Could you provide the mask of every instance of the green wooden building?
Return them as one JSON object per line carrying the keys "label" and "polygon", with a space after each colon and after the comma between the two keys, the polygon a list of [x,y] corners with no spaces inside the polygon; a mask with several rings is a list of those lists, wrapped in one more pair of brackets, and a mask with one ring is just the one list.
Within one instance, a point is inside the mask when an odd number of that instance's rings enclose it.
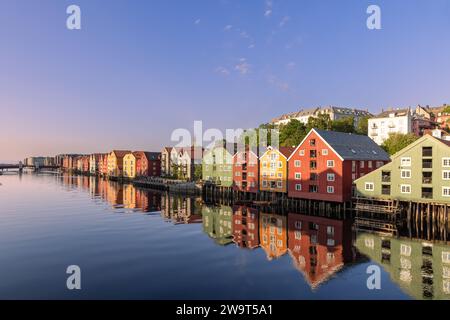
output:
{"label": "green wooden building", "polygon": [[202,164],[202,177],[203,181],[213,183],[218,186],[225,187],[233,187],[233,156],[236,151],[236,145],[219,145],[207,150],[204,154]]}
{"label": "green wooden building", "polygon": [[429,135],[426,135],[416,141],[392,156],[391,162],[368,174],[356,180],[356,195],[363,198],[392,199],[403,201],[424,202],[443,204],[450,202],[450,141],[442,140]]}
{"label": "green wooden building", "polygon": [[416,299],[428,299],[443,300],[450,299],[450,247],[444,244],[427,242],[422,240],[415,240],[399,238],[383,237],[375,234],[363,233],[359,233],[356,238],[356,247],[358,251],[380,265],[385,271],[389,273],[391,279],[399,285],[405,293]]}
{"label": "green wooden building", "polygon": [[221,245],[225,245],[229,244],[233,242],[233,219],[233,211],[231,207],[223,205],[221,206],[210,206],[212,207],[204,206],[202,207],[202,211],[203,229],[206,234],[213,239],[217,244]]}

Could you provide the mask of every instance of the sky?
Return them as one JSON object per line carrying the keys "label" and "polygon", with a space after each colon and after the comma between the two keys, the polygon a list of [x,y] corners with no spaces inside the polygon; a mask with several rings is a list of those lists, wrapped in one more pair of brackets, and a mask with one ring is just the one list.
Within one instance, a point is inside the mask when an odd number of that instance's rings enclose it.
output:
{"label": "sky", "polygon": [[[0,0],[0,161],[22,159],[27,156],[103,152],[113,149],[147,150],[154,151],[171,144],[171,133],[178,128],[192,129],[195,120],[203,121],[203,129],[252,128],[282,114],[305,108],[332,105],[366,109],[376,114],[383,108],[422,105],[438,106],[450,102],[450,0],[371,0],[309,0],[107,0]],[[71,3],[81,7],[81,30],[68,30],[66,9]],[[381,10],[381,30],[369,30],[366,25],[367,6],[377,4]]]}

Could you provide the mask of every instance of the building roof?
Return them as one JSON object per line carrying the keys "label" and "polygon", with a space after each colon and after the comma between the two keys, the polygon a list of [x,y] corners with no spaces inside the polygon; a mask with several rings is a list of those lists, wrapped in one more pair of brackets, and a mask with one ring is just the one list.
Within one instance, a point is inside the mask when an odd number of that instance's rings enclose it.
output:
{"label": "building roof", "polygon": [[121,158],[125,156],[127,154],[132,152],[128,150],[114,150],[110,153],[114,153],[116,157],[120,157]]}
{"label": "building roof", "polygon": [[389,155],[371,139],[367,136],[348,133],[313,129],[318,135],[322,137],[335,152],[338,153],[343,160],[374,160],[389,161],[390,159]]}
{"label": "building roof", "polygon": [[286,158],[289,158],[291,154],[295,151],[296,148],[294,147],[280,147],[279,150]]}
{"label": "building roof", "polygon": [[406,116],[412,110],[409,108],[405,108],[403,109],[399,109],[387,110],[382,112],[373,118],[387,118],[391,115],[389,114],[395,114],[395,116]]}
{"label": "building roof", "polygon": [[146,156],[147,160],[151,161],[158,160],[160,158],[161,154],[160,152],[146,152],[148,151],[142,153]]}

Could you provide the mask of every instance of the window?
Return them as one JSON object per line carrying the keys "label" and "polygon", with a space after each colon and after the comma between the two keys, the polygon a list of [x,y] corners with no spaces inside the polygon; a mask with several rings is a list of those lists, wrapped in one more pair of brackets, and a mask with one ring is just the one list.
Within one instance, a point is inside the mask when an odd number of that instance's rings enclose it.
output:
{"label": "window", "polygon": [[278,168],[282,168],[283,166],[283,165],[282,161],[278,161]]}
{"label": "window", "polygon": [[372,161],[368,161],[368,168],[371,169],[372,169],[373,165]]}
{"label": "window", "polygon": [[334,186],[327,186],[327,193],[333,194],[334,192]]}
{"label": "window", "polygon": [[327,246],[335,246],[335,240],[333,239],[327,239]]}
{"label": "window", "polygon": [[333,173],[328,173],[327,176],[327,181],[331,182],[335,181],[335,174]]}
{"label": "window", "polygon": [[450,263],[450,252],[448,251],[443,251],[442,254],[442,262],[445,263]]}
{"label": "window", "polygon": [[265,180],[262,181],[262,186],[266,188],[267,186],[267,181]]}
{"label": "window", "polygon": [[278,181],[277,183],[277,187],[281,189],[283,186],[282,181]]}
{"label": "window", "polygon": [[300,150],[299,153],[300,156],[304,156],[305,152],[305,150]]}
{"label": "window", "polygon": [[295,179],[297,180],[301,180],[301,173],[297,172],[296,174],[295,172]]}
{"label": "window", "polygon": [[271,161],[272,160],[276,160],[277,158],[277,154],[276,153],[272,153],[270,156]]}
{"label": "window", "polygon": [[442,196],[446,197],[450,197],[450,187],[442,187]]}
{"label": "window", "polygon": [[390,195],[391,193],[391,186],[389,185],[382,185],[382,194],[385,195]]}
{"label": "window", "polygon": [[445,167],[450,167],[450,158],[442,158],[442,166]]}
{"label": "window", "polygon": [[235,176],[237,177],[241,176],[241,172],[237,171],[236,173],[235,171]]}
{"label": "window", "polygon": [[282,247],[282,240],[278,240],[277,242],[277,246],[280,247]]}
{"label": "window", "polygon": [[278,178],[282,178],[282,173],[278,173],[277,176]]}
{"label": "window", "polygon": [[423,147],[422,150],[422,156],[425,157],[431,157],[432,155],[432,147]]}
{"label": "window", "polygon": [[310,142],[310,146],[316,146],[316,140],[314,139],[312,139],[308,142]]}
{"label": "window", "polygon": [[316,185],[310,185],[309,188],[309,192],[313,193],[317,193],[318,191],[318,186]]}
{"label": "window", "polygon": [[370,182],[366,182],[365,185],[365,190],[368,191],[374,191],[374,183]]}
{"label": "window", "polygon": [[404,167],[410,167],[411,165],[411,157],[402,157],[401,160],[401,166]]}
{"label": "window", "polygon": [[332,226],[327,226],[327,235],[330,236],[334,236],[335,232],[335,228]]}
{"label": "window", "polygon": [[322,149],[322,155],[326,156],[327,154],[328,156],[328,149]]}
{"label": "window", "polygon": [[423,159],[422,162],[422,168],[429,169],[433,168],[432,167],[432,159]]}
{"label": "window", "polygon": [[402,171],[401,169],[401,178],[404,179],[410,179],[411,177],[411,170],[407,169],[403,169]]}
{"label": "window", "polygon": [[302,188],[301,184],[296,184],[295,187],[296,192],[297,191],[301,191],[302,189]]}
{"label": "window", "polygon": [[317,162],[313,160],[314,161],[310,161],[310,169],[315,170],[317,167]]}
{"label": "window", "polygon": [[442,179],[445,180],[450,180],[450,170],[443,170],[442,173]]}
{"label": "window", "polygon": [[300,167],[301,165],[301,161],[299,160],[295,160],[294,165],[296,167]]}
{"label": "window", "polygon": [[294,236],[296,240],[301,240],[301,235],[302,237],[301,231],[298,231],[298,230],[294,232]]}
{"label": "window", "polygon": [[364,161],[360,161],[360,168],[363,169],[365,165],[365,162]]}
{"label": "window", "polygon": [[263,172],[262,176],[264,177],[264,178],[268,176],[267,173],[268,172]]}
{"label": "window", "polygon": [[310,158],[316,158],[317,156],[317,151],[315,150],[310,150]]}
{"label": "window", "polygon": [[333,168],[335,164],[334,165],[334,160],[327,160],[327,167],[329,168]]}
{"label": "window", "polygon": [[295,228],[299,230],[301,230],[302,226],[302,222],[300,221],[295,221]]}
{"label": "window", "polygon": [[383,161],[377,161],[376,164],[376,168],[379,168],[383,166],[384,165]]}
{"label": "window", "polygon": [[410,194],[411,192],[411,185],[406,185],[404,184],[400,186],[400,189],[401,193],[406,194]]}
{"label": "window", "polygon": [[275,177],[275,173],[273,172],[271,172],[270,175],[270,177]]}
{"label": "window", "polygon": [[263,163],[263,167],[267,167],[267,162],[265,160]]}
{"label": "window", "polygon": [[310,176],[310,181],[317,181],[318,179],[318,174],[316,173],[311,173]]}
{"label": "window", "polygon": [[276,170],[276,164],[274,161],[270,163],[270,169],[274,170],[275,168]]}
{"label": "window", "polygon": [[401,244],[400,249],[400,254],[404,256],[409,256],[407,257],[411,256],[411,252],[412,250],[411,246],[403,244]]}

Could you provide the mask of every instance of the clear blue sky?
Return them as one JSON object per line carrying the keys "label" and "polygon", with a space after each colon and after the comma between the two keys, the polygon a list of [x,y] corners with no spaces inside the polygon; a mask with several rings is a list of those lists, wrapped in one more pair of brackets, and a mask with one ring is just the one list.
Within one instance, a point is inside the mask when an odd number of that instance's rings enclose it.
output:
{"label": "clear blue sky", "polygon": [[[0,160],[19,159],[28,155],[104,151],[116,148],[159,150],[162,145],[169,144],[172,130],[179,127],[191,128],[194,120],[204,120],[204,127],[232,128],[257,126],[280,114],[304,107],[332,105],[366,108],[375,113],[388,106],[398,107],[421,104],[438,105],[450,102],[450,0],[398,0],[392,1],[334,0],[251,0],[182,0],[70,0],[1,0],[0,12]],[[78,4],[82,11],[82,31],[66,30],[66,9],[69,4]],[[378,4],[382,11],[382,30],[371,31],[366,28],[366,10],[369,4]]]}

